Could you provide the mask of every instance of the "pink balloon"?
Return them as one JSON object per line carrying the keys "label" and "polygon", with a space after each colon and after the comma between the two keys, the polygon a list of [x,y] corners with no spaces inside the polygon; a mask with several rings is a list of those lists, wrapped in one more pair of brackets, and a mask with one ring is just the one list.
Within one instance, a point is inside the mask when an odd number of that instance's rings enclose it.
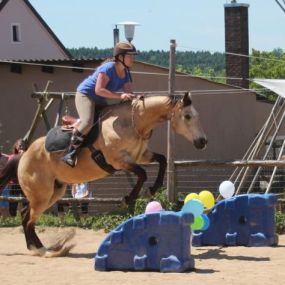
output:
{"label": "pink balloon", "polygon": [[160,203],[156,201],[152,201],[148,203],[145,210],[145,213],[150,213],[159,211],[163,210],[163,209]]}

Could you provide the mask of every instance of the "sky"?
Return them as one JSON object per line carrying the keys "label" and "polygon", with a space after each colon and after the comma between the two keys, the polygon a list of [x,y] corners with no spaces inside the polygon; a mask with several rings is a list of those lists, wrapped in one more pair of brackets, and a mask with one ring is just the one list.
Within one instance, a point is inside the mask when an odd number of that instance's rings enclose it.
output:
{"label": "sky", "polygon": [[[131,21],[141,24],[136,27],[133,43],[140,51],[158,50],[169,50],[171,38],[177,41],[177,50],[186,51],[203,51],[201,50],[224,52],[225,48],[224,31],[224,4],[232,2],[228,0],[139,0],[47,0],[30,0],[30,2],[65,46],[69,48],[88,47],[109,48],[113,46],[113,29],[118,22]],[[237,0],[237,2],[249,4],[249,36],[250,50],[254,48],[262,51],[271,51],[276,48],[281,48],[285,51],[285,14],[277,4],[275,0]],[[120,27],[120,40],[125,40],[123,27]]]}

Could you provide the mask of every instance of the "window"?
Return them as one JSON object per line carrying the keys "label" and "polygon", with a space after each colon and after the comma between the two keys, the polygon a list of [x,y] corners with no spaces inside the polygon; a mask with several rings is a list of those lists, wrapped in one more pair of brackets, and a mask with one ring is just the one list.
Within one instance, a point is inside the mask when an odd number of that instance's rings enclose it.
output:
{"label": "window", "polygon": [[20,26],[20,24],[12,24],[11,28],[12,30],[11,29],[12,36],[11,34],[12,38],[12,42],[14,43],[18,43],[21,42]]}
{"label": "window", "polygon": [[83,64],[77,62],[73,64],[73,67],[76,67],[71,69],[73,70],[71,71],[75,72],[82,73],[83,71],[84,70],[79,67],[83,67]]}
{"label": "window", "polygon": [[22,72],[22,65],[18,64],[14,64],[14,63],[10,65],[10,70],[12,73],[16,73],[21,74]]}
{"label": "window", "polygon": [[47,73],[54,73],[54,68],[51,66],[42,66],[41,70],[42,68],[42,72]]}

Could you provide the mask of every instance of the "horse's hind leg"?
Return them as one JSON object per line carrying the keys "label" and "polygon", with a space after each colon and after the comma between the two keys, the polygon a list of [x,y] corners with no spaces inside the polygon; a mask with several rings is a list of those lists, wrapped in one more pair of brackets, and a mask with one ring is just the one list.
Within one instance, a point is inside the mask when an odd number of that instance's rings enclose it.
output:
{"label": "horse's hind leg", "polygon": [[23,208],[21,212],[22,220],[22,224],[24,231],[25,236],[27,245],[27,247],[29,250],[33,250],[35,248],[39,249],[44,248],[43,245],[38,237],[35,232],[35,226],[34,222],[30,220],[30,209],[29,204]]}
{"label": "horse's hind leg", "polygon": [[34,205],[30,204],[23,208],[22,213],[21,211],[22,219],[22,223],[26,240],[28,250],[33,250],[34,254],[42,256],[45,255],[46,250],[36,233],[35,230],[35,224],[36,222],[39,218],[42,213],[46,210],[48,205],[47,201],[37,201]]}
{"label": "horse's hind leg", "polygon": [[21,213],[22,217],[22,223],[28,249],[33,251],[37,255],[45,255],[46,250],[36,233],[35,229],[35,225],[37,221],[45,210],[49,208],[49,202],[54,192],[54,179],[51,177],[45,176],[45,182],[40,175],[34,176],[32,180],[30,175],[24,175],[20,177],[22,189],[30,203],[25,207],[23,209]]}
{"label": "horse's hind leg", "polygon": [[[71,231],[66,232],[66,234],[58,237],[57,238],[53,244],[49,247],[47,252],[46,252],[45,256],[48,257],[62,256],[67,254],[74,246],[74,244],[71,244],[67,245],[66,243],[71,240],[74,236],[75,234],[75,230],[71,230]],[[52,196],[50,199],[48,209],[52,206],[60,199],[64,196],[66,188],[66,184],[62,184],[57,181],[55,181],[54,186],[54,191]]]}

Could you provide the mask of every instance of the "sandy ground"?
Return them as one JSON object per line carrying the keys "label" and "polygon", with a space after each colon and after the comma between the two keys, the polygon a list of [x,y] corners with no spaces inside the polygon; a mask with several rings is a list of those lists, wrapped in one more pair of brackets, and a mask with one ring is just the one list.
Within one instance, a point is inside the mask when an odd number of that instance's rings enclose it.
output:
{"label": "sandy ground", "polygon": [[[21,228],[0,228],[0,284],[6,285],[50,284],[83,284],[126,285],[130,284],[141,285],[174,285],[186,284],[197,285],[217,284],[221,285],[228,284],[248,284],[252,285],[257,284],[285,284],[285,235],[279,236],[279,247],[230,247],[226,248],[214,247],[192,247],[192,253],[196,264],[194,272],[180,273],[138,272],[122,272],[118,271],[108,272],[98,272],[94,270],[94,257],[98,247],[106,235],[103,231],[97,231],[77,229],[74,239],[76,245],[67,257],[53,258],[44,258],[32,256],[26,248],[23,234]],[[39,230],[39,235],[46,245],[58,234],[65,233],[71,229],[65,228],[44,228]]]}

